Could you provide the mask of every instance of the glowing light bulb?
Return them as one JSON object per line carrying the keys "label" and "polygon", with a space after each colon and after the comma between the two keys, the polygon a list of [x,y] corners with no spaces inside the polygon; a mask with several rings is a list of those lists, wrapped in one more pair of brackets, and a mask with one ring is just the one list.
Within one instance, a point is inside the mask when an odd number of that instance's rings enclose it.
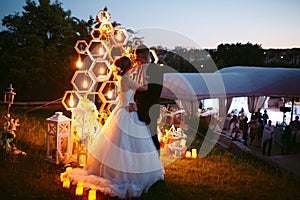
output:
{"label": "glowing light bulb", "polygon": [[86,80],[84,80],[82,85],[84,89],[85,87],[85,90],[88,86],[88,81]]}
{"label": "glowing light bulb", "polygon": [[83,63],[82,63],[80,55],[78,55],[78,59],[76,65],[79,69],[80,68],[83,66]]}
{"label": "glowing light bulb", "polygon": [[113,97],[113,90],[110,89],[107,94],[108,99],[112,99]]}
{"label": "glowing light bulb", "polygon": [[102,76],[103,75],[105,74],[105,68],[104,67],[100,67],[99,72]]}
{"label": "glowing light bulb", "polygon": [[101,47],[99,49],[99,55],[102,56],[104,55],[104,49],[105,48]]}
{"label": "glowing light bulb", "polygon": [[121,36],[120,32],[118,32],[115,37],[115,40],[116,38],[117,42],[121,42],[122,40],[122,34]]}
{"label": "glowing light bulb", "polygon": [[74,106],[74,98],[72,94],[70,95],[69,106],[72,107]]}

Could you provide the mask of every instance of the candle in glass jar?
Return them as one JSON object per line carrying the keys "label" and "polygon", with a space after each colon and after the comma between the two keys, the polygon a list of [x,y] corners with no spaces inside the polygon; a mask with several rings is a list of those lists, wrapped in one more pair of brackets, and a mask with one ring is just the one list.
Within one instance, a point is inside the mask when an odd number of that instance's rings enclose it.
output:
{"label": "candle in glass jar", "polygon": [[65,172],[61,173],[60,174],[60,181],[63,182],[65,177],[66,172],[65,174]]}
{"label": "candle in glass jar", "polygon": [[76,196],[81,196],[83,193],[83,182],[80,182],[80,180],[77,184],[76,191],[75,192]]}
{"label": "candle in glass jar", "polygon": [[70,180],[67,176],[67,178],[64,178],[63,184],[63,188],[65,188],[69,189],[70,185]]}
{"label": "candle in glass jar", "polygon": [[95,188],[91,188],[88,194],[88,200],[96,200],[96,189]]}
{"label": "candle in glass jar", "polygon": [[190,151],[186,151],[186,155],[185,156],[186,158],[190,158],[191,156],[191,152]]}
{"label": "candle in glass jar", "polygon": [[197,158],[197,149],[192,149],[192,158]]}

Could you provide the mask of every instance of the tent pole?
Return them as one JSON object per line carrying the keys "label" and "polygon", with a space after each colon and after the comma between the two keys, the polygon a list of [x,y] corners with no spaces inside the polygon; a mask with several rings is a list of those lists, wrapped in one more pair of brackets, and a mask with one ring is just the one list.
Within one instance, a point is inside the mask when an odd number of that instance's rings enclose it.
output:
{"label": "tent pole", "polygon": [[290,122],[294,121],[293,120],[293,116],[294,106],[295,99],[293,96],[292,101],[291,115]]}

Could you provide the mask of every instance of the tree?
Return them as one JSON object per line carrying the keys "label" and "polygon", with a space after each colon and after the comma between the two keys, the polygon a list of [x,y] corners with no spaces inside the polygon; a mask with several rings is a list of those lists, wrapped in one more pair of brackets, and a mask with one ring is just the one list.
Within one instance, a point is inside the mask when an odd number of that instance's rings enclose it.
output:
{"label": "tree", "polygon": [[248,42],[249,43],[243,44],[239,43],[233,44],[222,44],[218,45],[217,50],[218,51],[214,52],[213,57],[219,69],[222,68],[232,66],[260,66],[264,65],[265,57],[263,50],[261,46],[262,45],[254,44],[254,45]]}
{"label": "tree", "polygon": [[30,0],[26,0],[26,4],[23,8],[22,14],[8,15],[3,18],[2,24],[8,29],[0,32],[0,85],[7,85],[12,82],[17,94],[17,100],[46,100],[61,97],[66,89],[71,87],[70,81],[75,69],[72,71],[74,61],[77,57],[74,47],[75,41],[81,39],[87,39],[90,28],[93,24],[92,18],[87,22],[83,21],[71,16],[71,11],[64,11],[61,6],[61,3],[57,1],[51,4],[49,0],[39,0],[39,4]]}

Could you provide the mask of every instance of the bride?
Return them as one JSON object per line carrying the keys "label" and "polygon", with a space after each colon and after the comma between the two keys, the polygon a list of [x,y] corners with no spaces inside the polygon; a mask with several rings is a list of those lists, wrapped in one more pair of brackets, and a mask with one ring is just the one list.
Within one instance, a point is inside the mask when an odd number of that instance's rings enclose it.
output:
{"label": "bride", "polygon": [[128,57],[124,56],[117,59],[114,63],[119,84],[119,101],[99,133],[94,138],[89,141],[88,146],[89,154],[87,164],[83,169],[77,168],[67,172],[70,179],[75,182],[82,181],[84,186],[89,187],[93,186],[105,194],[112,196],[116,196],[120,198],[128,198],[141,196],[143,192],[147,192],[150,187],[156,182],[164,179],[164,170],[157,151],[152,140],[149,130],[145,123],[140,121],[136,112],[130,112],[126,111],[128,104],[134,102],[133,98],[135,91],[147,90],[147,83],[143,80],[141,85],[135,82],[129,77],[132,66],[131,60]]}

